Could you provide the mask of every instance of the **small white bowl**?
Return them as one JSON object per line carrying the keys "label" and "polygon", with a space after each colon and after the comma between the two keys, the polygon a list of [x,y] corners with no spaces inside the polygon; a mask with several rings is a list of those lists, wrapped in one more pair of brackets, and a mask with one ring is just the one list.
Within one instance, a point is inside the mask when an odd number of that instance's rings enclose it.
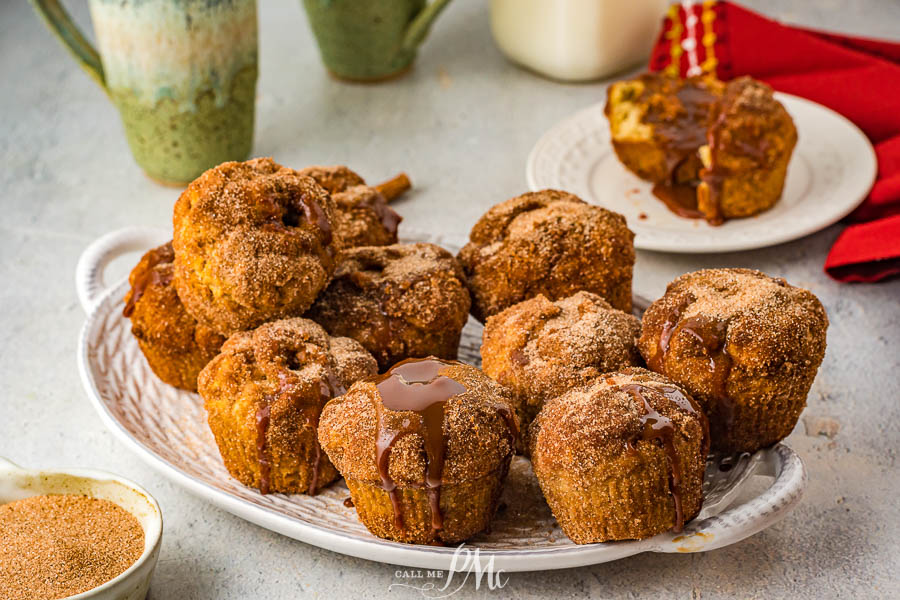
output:
{"label": "small white bowl", "polygon": [[135,483],[106,472],[83,469],[60,471],[35,471],[23,469],[0,456],[0,504],[44,494],[71,494],[84,495],[113,502],[132,514],[140,523],[144,531],[144,549],[142,554],[130,567],[113,579],[93,589],[68,597],[63,600],[144,600],[149,590],[150,580],[158,558],[162,534],[162,517],[158,504],[150,494]]}

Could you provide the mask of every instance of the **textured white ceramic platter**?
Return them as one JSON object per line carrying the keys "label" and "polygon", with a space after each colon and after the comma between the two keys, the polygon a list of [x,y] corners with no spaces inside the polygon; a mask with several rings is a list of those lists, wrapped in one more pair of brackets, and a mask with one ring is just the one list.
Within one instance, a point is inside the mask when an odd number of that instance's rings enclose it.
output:
{"label": "textured white ceramic platter", "polygon": [[[153,375],[130,332],[130,322],[121,315],[127,285],[124,281],[103,291],[102,270],[111,259],[124,252],[145,249],[166,241],[166,232],[131,228],[111,233],[92,244],[81,257],[75,277],[80,297],[89,315],[80,334],[78,361],[80,374],[88,397],[108,428],[144,461],[193,493],[242,518],[279,533],[330,550],[375,561],[421,568],[450,570],[456,548],[406,545],[374,538],[357,519],[354,510],[342,505],[349,492],[341,480],[316,496],[271,494],[264,496],[232,479],[225,469],[207,424],[200,397],[164,384]],[[644,552],[699,552],[726,546],[754,534],[782,518],[800,500],[807,476],[799,457],[788,447],[781,444],[750,456],[710,458],[706,473],[704,511],[679,534],[666,533],[647,540],[576,546],[564,536],[543,500],[527,459],[515,458],[501,501],[505,508],[498,512],[489,534],[481,534],[464,546],[470,554],[457,558],[456,570],[473,567],[472,554],[477,548],[481,566],[493,559],[493,568],[508,571],[546,570],[596,564]],[[464,330],[459,351],[461,361],[480,365],[481,326],[471,319]],[[753,474],[771,477],[771,485],[757,495],[748,494],[746,487]],[[643,309],[647,302],[636,299]],[[730,507],[740,497],[742,503]]]}
{"label": "textured white ceramic platter", "polygon": [[774,245],[809,235],[842,219],[862,202],[874,182],[877,166],[874,150],[865,135],[851,122],[839,114],[814,102],[787,94],[775,93],[792,117],[798,131],[798,141],[790,163],[782,197],[772,209],[751,218],[729,220],[719,227],[710,226],[705,221],[678,217],[651,193],[651,184],[638,178],[621,164],[613,151],[607,119],[603,114],[604,102],[594,105],[557,124],[541,137],[530,153],[525,171],[530,190],[553,188],[569,191],[590,202],[623,214],[635,235],[635,246],[640,249],[685,253],[702,253],[744,250]]}

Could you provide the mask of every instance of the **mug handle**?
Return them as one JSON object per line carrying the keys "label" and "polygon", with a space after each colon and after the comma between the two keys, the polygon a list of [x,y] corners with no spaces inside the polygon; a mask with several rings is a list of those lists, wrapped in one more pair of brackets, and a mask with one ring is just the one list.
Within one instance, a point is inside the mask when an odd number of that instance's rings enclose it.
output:
{"label": "mug handle", "polygon": [[419,12],[408,25],[402,43],[402,47],[404,51],[411,52],[415,50],[424,40],[427,36],[434,21],[451,0],[433,0]]}
{"label": "mug handle", "polygon": [[56,0],[30,0],[33,7],[48,27],[58,39],[72,54],[84,70],[106,91],[105,77],[101,60],[99,54],[92,44],[86,39],[63,6]]}

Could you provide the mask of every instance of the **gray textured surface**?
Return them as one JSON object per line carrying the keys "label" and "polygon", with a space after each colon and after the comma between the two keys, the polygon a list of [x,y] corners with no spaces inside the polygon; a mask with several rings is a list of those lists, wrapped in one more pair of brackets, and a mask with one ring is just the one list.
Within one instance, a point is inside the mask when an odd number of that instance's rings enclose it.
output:
{"label": "gray textured surface", "polygon": [[[168,225],[176,191],[151,184],[131,161],[114,109],[43,28],[23,0],[0,2],[0,215],[0,454],[33,467],[86,466],[112,470],[141,482],[158,498],[165,515],[164,545],[150,598],[206,598],[387,597],[395,568],[346,557],[296,542],[249,524],[193,498],[146,467],[106,431],[84,397],[75,367],[76,337],[83,318],[72,284],[76,256],[91,239],[113,228],[131,224]],[[801,423],[788,440],[809,466],[810,486],[801,506],[781,523],[737,545],[707,554],[639,556],[609,564],[567,571],[512,575],[505,589],[487,594],[492,597],[849,597],[896,597],[900,570],[897,451],[900,417],[900,281],[871,286],[841,286],[820,271],[825,254],[840,229],[835,227],[799,241],[766,250],[705,257],[639,253],[635,289],[654,297],[674,275],[703,266],[752,266],[812,289],[825,303],[832,321],[828,351],[805,412],[810,431]],[[407,226],[462,235],[489,205],[525,190],[523,163],[532,144],[546,128],[573,111],[602,98],[602,84],[559,86],[508,65],[490,41],[485,2],[458,0],[439,21],[413,72],[402,80],[375,87],[343,85],[325,76],[298,1],[264,0],[261,7],[261,62],[255,151],[289,165],[347,162],[373,181],[405,169],[418,187],[399,207]],[[794,22],[887,38],[900,36],[900,4],[893,0],[753,1],[756,8]],[[832,439],[814,434],[819,418],[838,430]],[[88,23],[84,5],[72,2],[79,22]],[[456,597],[478,594],[470,583]],[[394,588],[391,598],[413,593]]]}

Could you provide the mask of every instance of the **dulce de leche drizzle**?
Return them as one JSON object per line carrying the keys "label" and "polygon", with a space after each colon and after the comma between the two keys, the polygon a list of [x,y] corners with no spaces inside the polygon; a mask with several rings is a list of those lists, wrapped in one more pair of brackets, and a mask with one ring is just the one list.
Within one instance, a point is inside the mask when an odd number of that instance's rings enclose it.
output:
{"label": "dulce de leche drizzle", "polygon": [[662,201],[670,211],[679,216],[685,218],[697,219],[704,218],[704,214],[697,207],[696,187],[687,184],[657,183],[652,188],[652,194]]}
{"label": "dulce de leche drizzle", "polygon": [[[374,380],[382,403],[376,403],[376,462],[383,488],[389,493],[392,503],[395,526],[401,530],[403,526],[402,510],[397,486],[389,474],[390,457],[394,444],[404,436],[415,433],[423,437],[426,453],[425,486],[431,508],[433,530],[437,531],[443,529],[443,520],[439,505],[446,441],[443,430],[444,408],[447,401],[467,391],[466,387],[457,381],[438,373],[442,370],[457,363],[433,358],[421,359],[407,359]],[[417,413],[419,418],[404,418],[399,428],[391,427],[385,420],[384,409],[395,411],[411,411]]]}
{"label": "dulce de leche drizzle", "polygon": [[672,337],[683,331],[697,340],[706,352],[711,380],[709,397],[715,403],[707,408],[715,415],[714,424],[716,428],[730,429],[734,415],[733,403],[728,396],[727,383],[733,362],[727,348],[727,322],[699,315],[681,319],[681,313],[694,299],[686,297],[676,308],[673,314],[664,322],[658,343],[658,350],[648,363],[652,370],[665,374],[665,359]]}
{"label": "dulce de leche drizzle", "polygon": [[[286,369],[278,374],[279,386],[275,395],[266,397],[264,403],[256,410],[256,420],[257,434],[256,441],[258,462],[260,470],[260,494],[269,494],[271,464],[266,441],[271,419],[271,404],[279,397],[297,393],[295,380],[290,371]],[[320,398],[318,404],[311,405],[307,404],[299,407],[305,417],[305,424],[313,433],[313,463],[307,490],[308,495],[315,495],[317,491],[322,454],[321,448],[316,435],[322,408],[327,401],[347,391],[329,367],[325,367],[325,378],[319,383]],[[306,352],[301,349],[297,354],[296,361],[306,362]]]}
{"label": "dulce de leche drizzle", "polygon": [[315,458],[308,489],[308,495],[315,495],[317,490],[322,456],[322,450],[317,437],[317,432],[323,406],[329,400],[335,397],[342,395],[346,392],[346,388],[337,378],[331,369],[326,368],[326,379],[320,382],[320,390],[321,404],[316,407],[305,407],[305,411],[308,425],[312,429]]}
{"label": "dulce de leche drizzle", "polygon": [[[672,421],[655,410],[649,402],[648,397],[666,397],[676,401],[683,408],[695,414],[702,414],[677,388],[666,386],[666,391],[652,387],[639,384],[623,385],[621,389],[643,404],[644,413],[641,418],[642,431],[638,439],[642,441],[653,440],[660,440],[667,457],[669,472],[669,488],[673,498],[675,510],[675,523],[672,530],[677,533],[683,530],[684,518],[681,493],[681,467],[673,439],[675,428]],[[628,444],[633,447],[637,440]]]}
{"label": "dulce de leche drizzle", "polygon": [[[697,194],[698,180],[679,181],[678,172],[683,165],[690,165],[695,162],[699,164],[697,149],[708,142],[708,130],[712,113],[718,101],[718,97],[697,82],[688,80],[675,92],[679,105],[676,118],[655,124],[655,127],[663,137],[668,159],[667,164],[668,171],[671,175],[668,181],[655,184],[652,189],[652,193],[665,204],[668,209],[680,217],[695,219],[706,218],[711,225],[719,225],[723,222],[718,207],[715,215],[708,216],[698,209]],[[713,202],[718,203],[718,190],[710,189],[710,198]]]}
{"label": "dulce de leche drizzle", "polygon": [[123,310],[123,317],[130,318],[134,311],[137,303],[150,285],[156,285],[165,286],[170,284],[173,278],[173,271],[171,266],[165,269],[155,269],[160,265],[170,265],[174,260],[174,254],[172,243],[168,243],[149,251],[145,256],[148,261],[145,269],[133,283],[130,295]]}
{"label": "dulce de leche drizzle", "polygon": [[272,216],[270,221],[264,224],[265,228],[283,231],[288,227],[297,227],[300,223],[301,212],[307,222],[316,226],[320,231],[323,244],[329,245],[333,239],[332,226],[324,210],[318,202],[304,193],[299,194],[299,198],[290,198],[286,206],[281,205],[278,197],[273,192],[263,196],[260,201],[266,205]]}
{"label": "dulce de leche drizzle", "polygon": [[383,228],[392,236],[396,236],[399,224],[403,218],[387,204],[387,200],[380,194],[373,197],[368,201],[369,205],[381,221]]}

